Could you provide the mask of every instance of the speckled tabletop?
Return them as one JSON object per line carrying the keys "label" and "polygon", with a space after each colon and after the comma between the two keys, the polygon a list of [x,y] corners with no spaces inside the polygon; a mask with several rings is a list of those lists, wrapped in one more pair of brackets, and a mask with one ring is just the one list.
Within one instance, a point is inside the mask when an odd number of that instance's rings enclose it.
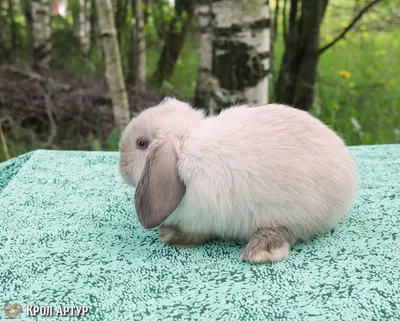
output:
{"label": "speckled tabletop", "polygon": [[[295,246],[286,260],[274,264],[252,265],[238,260],[245,244],[212,242],[196,248],[180,249],[166,246],[159,241],[157,230],[144,230],[138,222],[135,213],[132,189],[124,184],[118,173],[118,152],[35,151],[0,164],[0,304],[21,304],[16,308],[22,308],[19,318],[31,320],[32,306],[54,307],[55,314],[59,306],[89,307],[84,320],[299,320],[329,321],[334,320],[400,320],[400,145],[349,147],[359,166],[360,180],[358,199],[353,209],[334,230],[309,242]],[[70,311],[67,316],[35,317],[39,319],[77,319]],[[8,316],[0,309],[0,319]]]}

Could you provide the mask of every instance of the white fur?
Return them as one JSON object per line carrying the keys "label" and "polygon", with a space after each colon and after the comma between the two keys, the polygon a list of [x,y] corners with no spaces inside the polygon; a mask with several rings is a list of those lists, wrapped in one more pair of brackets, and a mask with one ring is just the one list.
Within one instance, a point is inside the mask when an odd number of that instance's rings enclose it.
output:
{"label": "white fur", "polygon": [[178,172],[186,187],[186,192],[180,204],[164,223],[178,225],[184,232],[196,234],[210,234],[226,239],[248,240],[257,229],[278,226],[285,226],[297,240],[305,240],[333,228],[350,209],[356,196],[357,184],[356,165],[341,138],[325,125],[308,113],[288,106],[274,104],[258,107],[236,106],[222,111],[218,116],[204,117],[202,113],[193,109],[189,105],[170,98],[160,105],[146,110],[130,123],[122,135],[121,150],[121,174],[128,183],[135,186],[140,178],[144,167],[147,152],[135,149],[136,137],[146,134],[156,141],[168,133],[175,133],[177,138]]}

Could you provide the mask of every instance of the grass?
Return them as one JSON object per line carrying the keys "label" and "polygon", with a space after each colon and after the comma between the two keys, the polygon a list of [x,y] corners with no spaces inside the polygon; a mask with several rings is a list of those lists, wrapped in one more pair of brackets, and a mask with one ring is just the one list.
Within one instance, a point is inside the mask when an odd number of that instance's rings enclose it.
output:
{"label": "grass", "polygon": [[[340,41],[321,56],[319,64],[315,100],[311,113],[320,119],[341,135],[348,145],[400,143],[400,86],[398,57],[400,57],[400,31],[393,28],[386,31],[368,31],[365,26],[369,26],[370,17],[366,17],[361,24],[357,24],[357,31],[350,32],[345,40]],[[198,53],[195,35],[189,35],[177,64],[174,76],[163,84],[161,89],[182,99],[191,100],[194,96],[197,72],[197,63]],[[327,14],[322,31],[321,44],[328,43],[342,29],[351,16],[348,10],[340,14],[340,20],[332,8]],[[6,137],[11,158],[41,146],[34,145],[28,134],[18,129],[14,129],[12,134]],[[147,75],[151,89],[151,81],[161,49],[161,44],[150,31],[147,41]],[[278,63],[283,52],[282,37],[278,37],[278,41],[276,45],[276,58]],[[103,68],[98,58],[94,58],[91,67],[95,66],[93,75]],[[80,64],[70,58],[71,70],[82,70]],[[4,148],[0,148],[0,161],[5,160]],[[63,52],[63,57],[74,57],[73,53]],[[107,149],[116,150],[115,143],[107,145]],[[98,149],[98,143],[92,147]],[[113,134],[111,141],[116,140]]]}
{"label": "grass", "polygon": [[315,103],[319,105],[318,109],[314,108],[315,114],[344,137],[350,145],[365,144],[400,143],[400,92],[398,80],[399,68],[396,57],[400,57],[399,39],[400,35],[399,30],[388,33],[360,33],[351,37],[346,41],[339,42],[335,47],[321,57],[319,69],[319,80]]}

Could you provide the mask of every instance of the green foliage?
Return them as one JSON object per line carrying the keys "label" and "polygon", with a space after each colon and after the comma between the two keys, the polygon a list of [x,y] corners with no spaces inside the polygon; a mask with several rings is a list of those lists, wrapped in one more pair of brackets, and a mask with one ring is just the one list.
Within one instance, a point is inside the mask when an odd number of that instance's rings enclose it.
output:
{"label": "green foliage", "polygon": [[117,151],[119,148],[119,144],[121,132],[117,129],[113,129],[109,134],[104,142],[100,142],[102,141],[98,138],[95,138],[91,143],[91,150],[96,151],[103,151],[101,150],[108,151]]}
{"label": "green foliage", "polygon": [[[323,53],[319,62],[318,77],[315,93],[315,101],[310,112],[323,121],[342,136],[349,145],[366,144],[400,143],[400,66],[397,61],[400,56],[400,32],[398,28],[400,13],[400,0],[384,1],[360,20],[344,39],[339,41],[335,46]],[[99,46],[93,45],[88,58],[80,51],[80,42],[74,33],[72,15],[70,11],[64,17],[52,16],[53,66],[78,75],[104,76],[104,64]],[[148,20],[145,26],[146,44],[146,57],[148,88],[154,89],[152,80],[163,45],[164,37],[174,13],[167,0],[149,1],[147,9]],[[193,100],[196,84],[198,52],[196,28],[191,28],[188,32],[183,50],[178,60],[173,77],[163,83],[162,92],[187,100]],[[348,26],[358,9],[354,7],[357,1],[337,0],[330,1],[321,31],[321,47],[334,39],[342,30]],[[32,135],[19,128],[13,128],[6,136],[11,157],[42,147]],[[129,5],[125,25],[121,30],[121,40],[120,44],[124,74],[128,71],[131,52],[131,24],[133,13]],[[18,26],[21,59],[28,63],[31,59],[29,34],[25,17],[22,12],[15,14],[14,20]],[[92,150],[117,150],[120,134],[119,130],[113,130],[104,141],[100,137],[100,131],[93,139],[90,144]],[[269,85],[270,100],[273,101],[273,82],[276,78],[283,52],[282,26],[281,23],[275,49],[275,66]],[[5,33],[10,43],[10,21],[7,9],[0,10],[0,18],[6,28]],[[56,142],[57,148],[67,149],[71,146],[68,140],[64,142]],[[360,9],[366,4],[367,0],[357,0]],[[5,159],[4,150],[0,147],[0,161]],[[176,28],[182,27],[177,23]],[[276,2],[270,1],[272,5]]]}
{"label": "green foliage", "polygon": [[91,144],[91,150],[96,151],[101,151],[102,149],[101,143],[99,139],[94,139]]}
{"label": "green foliage", "polygon": [[162,42],[164,38],[165,34],[168,29],[169,24],[174,14],[174,10],[169,4],[168,0],[159,0],[155,2],[151,2],[147,11],[149,15],[147,23],[147,30],[152,29],[153,33],[157,34],[157,40]]}
{"label": "green foliage", "polygon": [[[163,86],[159,89],[162,91],[183,99],[187,99],[192,100],[194,96],[195,92],[197,72],[198,55],[197,36],[192,29],[190,34],[186,36],[187,41],[185,43],[180,56],[177,61],[174,75],[168,81],[164,81]],[[157,64],[162,47],[162,43],[157,42],[147,48],[147,70],[148,86],[151,88],[157,88],[153,85],[152,78],[155,73],[155,68],[157,68]]]}
{"label": "green foliage", "polygon": [[[400,143],[400,90],[398,76],[400,69],[397,61],[400,56],[400,33],[396,26],[400,12],[399,6],[396,13],[392,13],[393,7],[389,6],[381,6],[363,16],[347,36],[321,55],[318,70],[318,79],[315,90],[315,101],[310,112],[329,126],[344,138],[348,145]],[[351,10],[352,3],[342,0],[330,1],[321,31],[321,47],[330,42],[349,24],[357,10]],[[281,26],[276,45],[276,65],[273,71],[276,77],[279,70],[281,58],[284,50]],[[389,17],[394,17],[392,23],[382,20],[382,16]],[[273,85],[271,80],[270,85],[271,100],[273,98]],[[358,1],[361,8],[365,5],[366,1]]]}
{"label": "green foliage", "polygon": [[105,149],[110,151],[117,150],[118,150],[121,132],[117,129],[113,129],[115,130],[111,131],[106,140],[105,145]]}
{"label": "green foliage", "polygon": [[57,69],[67,70],[69,73],[77,75],[104,76],[104,63],[101,54],[96,51],[96,47],[93,47],[90,53],[89,59],[87,59],[80,48],[80,41],[75,35],[70,17],[65,18],[60,16],[55,16],[52,20],[52,35],[53,47],[52,51],[53,61],[53,67]]}
{"label": "green foliage", "polygon": [[[4,132],[10,158],[15,157],[28,152],[34,150],[42,148],[42,144],[36,140],[33,134],[29,131],[27,131],[17,126],[12,126],[9,134],[7,136]],[[0,140],[0,162],[4,161],[7,159],[4,151],[4,147],[2,142]]]}
{"label": "green foliage", "polygon": [[[400,32],[395,28],[387,27],[383,29],[379,28],[382,22],[379,18],[386,11],[378,12],[367,14],[347,38],[338,42],[335,46],[322,55],[319,66],[319,80],[316,95],[315,105],[311,111],[340,134],[350,145],[400,143],[400,91],[398,77],[400,71],[397,57],[400,57]],[[322,36],[321,43],[329,43],[340,29],[346,26],[351,16],[340,15],[344,18],[339,21],[332,16],[328,15],[324,28],[325,32]],[[329,32],[329,26],[334,30]]]}

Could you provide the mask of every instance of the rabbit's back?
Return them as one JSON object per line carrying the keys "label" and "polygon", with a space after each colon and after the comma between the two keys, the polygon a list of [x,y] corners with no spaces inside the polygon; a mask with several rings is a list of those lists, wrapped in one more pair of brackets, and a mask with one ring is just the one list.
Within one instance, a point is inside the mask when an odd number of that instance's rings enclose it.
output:
{"label": "rabbit's back", "polygon": [[180,174],[186,185],[186,193],[179,207],[168,219],[169,222],[181,224],[189,231],[208,231],[220,237],[247,239],[257,228],[282,225],[288,228],[297,238],[305,239],[332,227],[350,208],[355,196],[357,180],[355,164],[341,139],[325,125],[307,113],[296,109],[279,105],[269,105],[260,107],[236,107],[224,110],[219,116],[207,118],[189,132],[182,144],[180,159],[178,166]]}

